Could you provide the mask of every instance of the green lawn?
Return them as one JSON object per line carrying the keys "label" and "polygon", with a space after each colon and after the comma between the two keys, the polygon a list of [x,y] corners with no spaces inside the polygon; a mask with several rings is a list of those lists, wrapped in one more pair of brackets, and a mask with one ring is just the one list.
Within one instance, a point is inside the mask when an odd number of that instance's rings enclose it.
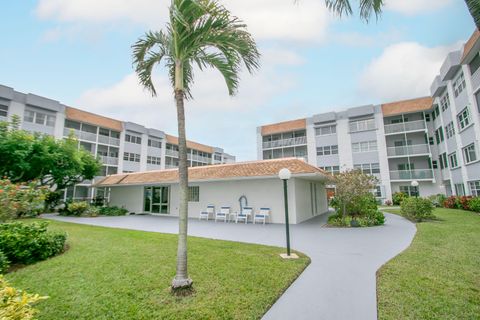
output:
{"label": "green lawn", "polygon": [[175,272],[176,236],[164,234],[97,227],[51,221],[51,228],[65,230],[68,234],[69,250],[64,254],[8,274],[7,279],[16,287],[51,297],[37,305],[40,312],[38,319],[229,319],[259,319],[309,263],[309,258],[301,254],[298,260],[283,260],[278,255],[285,250],[279,248],[191,237],[189,241],[189,272],[194,281],[195,295],[184,298],[175,298],[170,293],[169,286]]}
{"label": "green lawn", "polygon": [[408,249],[382,267],[379,271],[377,277],[378,313],[380,319],[480,319],[480,215],[467,211],[448,209],[435,209],[434,214],[440,219],[436,221],[417,223],[417,232],[412,244]]}

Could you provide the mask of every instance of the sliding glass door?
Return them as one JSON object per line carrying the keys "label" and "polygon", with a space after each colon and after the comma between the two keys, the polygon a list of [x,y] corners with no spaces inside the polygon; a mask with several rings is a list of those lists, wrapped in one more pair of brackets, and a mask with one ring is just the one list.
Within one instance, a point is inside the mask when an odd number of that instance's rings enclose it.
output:
{"label": "sliding glass door", "polygon": [[155,214],[169,214],[169,202],[170,188],[167,186],[161,186],[157,187],[144,187],[144,212]]}

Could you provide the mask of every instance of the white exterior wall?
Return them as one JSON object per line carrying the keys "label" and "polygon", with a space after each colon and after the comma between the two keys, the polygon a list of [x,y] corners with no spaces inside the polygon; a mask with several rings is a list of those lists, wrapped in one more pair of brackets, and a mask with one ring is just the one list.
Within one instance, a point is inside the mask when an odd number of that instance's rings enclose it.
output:
{"label": "white exterior wall", "polygon": [[[239,199],[242,195],[246,196],[249,205],[256,211],[263,207],[271,208],[270,223],[284,223],[283,182],[275,177],[271,178],[251,179],[224,181],[192,182],[189,186],[199,186],[200,202],[189,202],[189,218],[198,218],[200,212],[205,211],[207,206],[211,204],[215,205],[215,209],[219,210],[221,206],[230,206],[233,212],[240,212]],[[293,178],[288,181],[289,209],[289,219],[291,224],[299,223],[327,211],[326,189],[321,182],[297,178]],[[111,188],[109,204],[125,208],[132,212],[143,214],[144,186],[119,186]],[[169,215],[178,216],[179,207],[178,184],[170,185]],[[310,181],[317,184],[317,212],[312,214],[310,191]]]}

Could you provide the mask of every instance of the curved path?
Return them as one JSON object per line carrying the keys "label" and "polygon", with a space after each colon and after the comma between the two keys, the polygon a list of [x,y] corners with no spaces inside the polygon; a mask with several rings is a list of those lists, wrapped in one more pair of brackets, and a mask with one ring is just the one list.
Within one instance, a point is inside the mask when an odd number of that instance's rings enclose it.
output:
{"label": "curved path", "polygon": [[[347,229],[329,228],[321,228],[326,219],[326,215],[320,216],[301,224],[290,226],[292,248],[305,253],[311,258],[311,263],[301,275],[286,291],[265,315],[262,319],[329,319],[356,319],[365,320],[377,318],[376,295],[376,271],[386,262],[409,246],[416,231],[415,225],[400,216],[386,214],[386,225],[380,227]],[[189,235],[210,238],[280,246],[285,246],[285,225],[249,225],[196,220],[190,219],[189,224]],[[45,215],[46,218],[62,221],[110,227],[169,233],[177,233],[178,221],[175,217],[135,216],[87,218],[76,218]]]}

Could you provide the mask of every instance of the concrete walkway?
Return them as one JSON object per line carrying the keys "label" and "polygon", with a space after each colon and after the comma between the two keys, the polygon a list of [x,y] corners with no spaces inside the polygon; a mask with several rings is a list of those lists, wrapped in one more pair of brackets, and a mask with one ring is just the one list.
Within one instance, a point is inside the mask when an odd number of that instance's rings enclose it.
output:
{"label": "concrete walkway", "polygon": [[[377,318],[376,295],[376,271],[386,262],[409,246],[416,231],[415,225],[403,218],[390,214],[386,214],[386,225],[380,227],[348,229],[332,228],[320,228],[325,222],[326,216],[320,216],[301,224],[291,226],[291,243],[293,248],[306,254],[311,258],[311,264],[280,298],[265,315],[263,319],[329,319],[367,320]],[[250,225],[207,221],[189,220],[189,234],[195,236],[279,246],[285,246],[285,225]],[[172,217],[140,216],[77,218],[46,215],[48,219],[109,227],[121,228],[169,233],[177,233],[178,220]]]}

